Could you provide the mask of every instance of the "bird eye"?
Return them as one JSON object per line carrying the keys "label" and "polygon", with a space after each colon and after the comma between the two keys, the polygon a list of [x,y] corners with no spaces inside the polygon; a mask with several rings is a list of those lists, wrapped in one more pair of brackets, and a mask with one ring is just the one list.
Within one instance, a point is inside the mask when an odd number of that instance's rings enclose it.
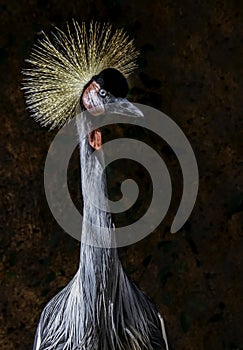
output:
{"label": "bird eye", "polygon": [[99,91],[99,95],[103,98],[107,95],[107,91],[103,89],[100,89]]}

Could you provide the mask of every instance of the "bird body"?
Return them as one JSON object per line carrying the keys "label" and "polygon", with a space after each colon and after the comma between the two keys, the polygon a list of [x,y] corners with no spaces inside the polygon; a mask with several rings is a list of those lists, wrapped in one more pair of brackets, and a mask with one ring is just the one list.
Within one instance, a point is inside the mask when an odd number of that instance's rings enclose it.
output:
{"label": "bird body", "polygon": [[[80,157],[83,201],[84,205],[83,214],[82,241],[80,249],[80,261],[79,268],[72,281],[48,303],[42,313],[36,335],[34,350],[77,350],[168,350],[162,318],[154,305],[144,293],[133,283],[127,277],[120,262],[116,248],[106,248],[114,238],[114,227],[110,214],[94,206],[99,191],[106,191],[106,180],[103,170],[101,150],[98,158],[94,156],[90,163],[92,151],[87,136],[83,138],[79,133],[80,141]],[[82,129],[81,125],[78,125],[78,130]],[[101,183],[96,180],[101,178]],[[77,121],[82,124],[83,120]],[[89,243],[85,243],[86,239]]]}

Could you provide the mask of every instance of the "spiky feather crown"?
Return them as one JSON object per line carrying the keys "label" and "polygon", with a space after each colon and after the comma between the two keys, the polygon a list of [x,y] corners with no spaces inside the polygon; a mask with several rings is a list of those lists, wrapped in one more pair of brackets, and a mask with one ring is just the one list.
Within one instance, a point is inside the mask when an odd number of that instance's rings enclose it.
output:
{"label": "spiky feather crown", "polygon": [[39,39],[38,43],[34,47],[29,59],[25,61],[31,64],[31,68],[27,68],[23,70],[24,79],[23,82],[23,89],[25,94],[28,107],[33,117],[44,126],[50,125],[51,130],[57,126],[62,126],[74,116],[83,89],[93,76],[99,74],[103,69],[110,68],[114,68],[118,70],[127,78],[137,66],[135,62],[139,52],[135,48],[133,42],[122,29],[118,29],[113,32],[111,25],[91,22],[88,29],[84,22],[80,25],[73,19],[72,24],[73,33],[68,23],[67,25],[67,34],[56,27],[49,37],[43,32],[43,39]]}

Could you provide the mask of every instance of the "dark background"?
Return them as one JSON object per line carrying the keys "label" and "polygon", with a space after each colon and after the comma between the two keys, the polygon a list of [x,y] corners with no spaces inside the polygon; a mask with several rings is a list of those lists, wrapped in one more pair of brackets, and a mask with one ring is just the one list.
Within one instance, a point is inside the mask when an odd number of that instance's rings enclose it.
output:
{"label": "dark background", "polygon": [[[153,145],[165,160],[172,177],[173,185],[173,199],[170,212],[156,231],[141,242],[119,250],[121,259],[128,274],[156,303],[167,323],[169,341],[172,350],[243,350],[243,300],[242,275],[243,271],[242,228],[243,193],[240,172],[243,163],[240,145],[242,138],[242,30],[240,26],[242,11],[242,1],[136,1],[107,0],[103,1],[22,0],[18,1],[1,1],[0,63],[1,73],[0,129],[1,143],[1,193],[0,278],[1,282],[0,350],[31,349],[40,313],[47,301],[69,282],[76,271],[79,257],[79,243],[62,231],[53,218],[46,202],[43,185],[43,173],[45,158],[50,144],[56,132],[42,128],[29,117],[21,89],[21,71],[41,28],[47,32],[55,25],[63,29],[66,19],[110,21],[115,26],[124,26],[141,52],[139,68],[130,81],[132,100],[156,107],[174,119],[187,136],[193,147],[198,163],[200,175],[199,193],[196,204],[187,224],[174,236],[168,232],[180,200],[182,181],[179,165],[169,147],[160,138],[130,130],[131,136],[141,136]],[[74,196],[79,192],[77,154],[70,163],[70,189]],[[119,165],[113,170],[113,179],[119,181]],[[144,185],[144,204],[148,187]],[[116,134],[123,133],[122,128],[117,127]],[[138,178],[144,175],[137,170]]]}

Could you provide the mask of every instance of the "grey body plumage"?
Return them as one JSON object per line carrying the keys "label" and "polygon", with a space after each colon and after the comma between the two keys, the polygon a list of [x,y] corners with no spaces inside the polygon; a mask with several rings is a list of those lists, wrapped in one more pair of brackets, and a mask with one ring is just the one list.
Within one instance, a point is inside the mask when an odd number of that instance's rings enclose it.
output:
{"label": "grey body plumage", "polygon": [[[94,158],[92,162],[87,162],[92,151],[86,137],[80,140],[80,157],[82,181],[82,187],[84,206],[84,216],[82,234],[82,241],[85,242],[85,234],[90,243],[90,236],[98,246],[81,243],[80,254],[80,263],[78,271],[70,283],[56,296],[48,303],[42,314],[36,336],[34,350],[47,350],[51,349],[74,350],[168,350],[167,342],[163,328],[163,323],[162,319],[153,303],[138,288],[134,283],[130,282],[123,270],[116,248],[101,248],[102,244],[108,246],[110,241],[114,238],[114,230],[110,214],[97,208],[93,205],[96,192],[87,190],[90,186],[95,187],[97,177],[102,179],[102,190],[106,192],[106,182],[101,161],[102,157]],[[106,236],[99,234],[101,227],[107,227]]]}

